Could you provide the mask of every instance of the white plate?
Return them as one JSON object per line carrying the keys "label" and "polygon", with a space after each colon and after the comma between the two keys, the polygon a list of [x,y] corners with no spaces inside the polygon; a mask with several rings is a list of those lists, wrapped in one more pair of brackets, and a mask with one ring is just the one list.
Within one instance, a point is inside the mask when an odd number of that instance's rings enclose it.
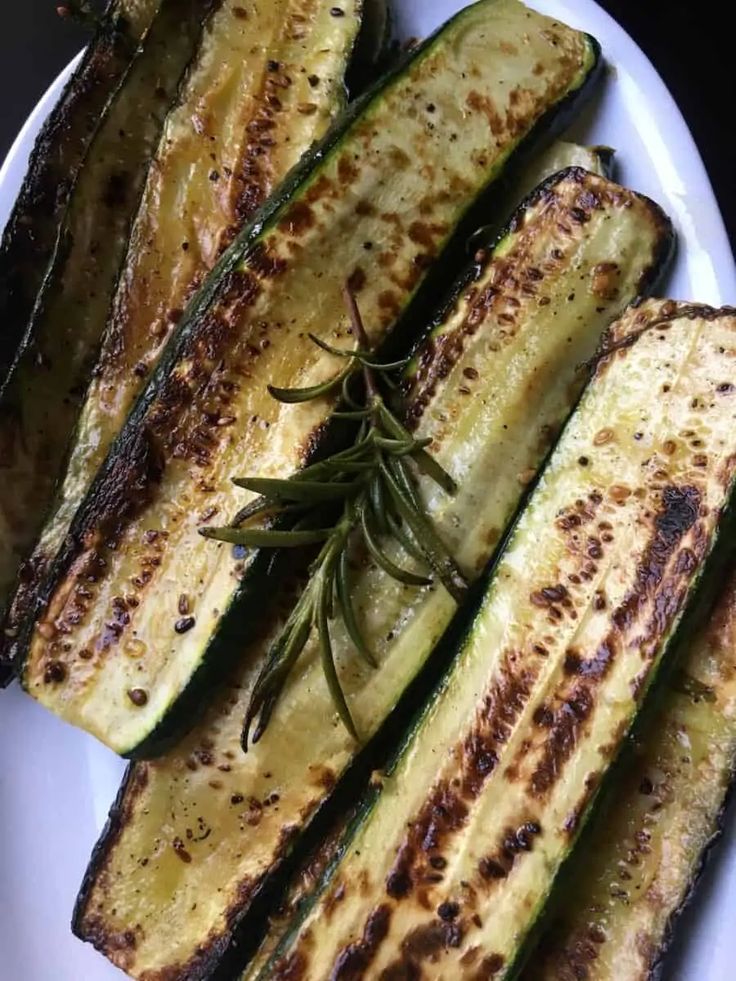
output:
{"label": "white plate", "polygon": [[[90,737],[63,724],[15,689],[1,695],[0,709],[0,981],[110,981],[123,975],[70,935],[69,924],[74,899],[93,844],[101,828],[124,765]],[[618,175],[624,183],[657,199],[675,222],[680,238],[680,249],[668,291],[672,296],[717,304],[736,301],[736,271],[721,216],[698,151],[673,99],[647,59],[620,27],[591,0],[532,0],[532,5],[598,37],[611,68],[604,90],[593,108],[574,129],[576,139],[612,145],[618,150]],[[679,925],[678,960],[669,977],[718,981],[733,977],[736,941],[731,923],[736,905],[736,836],[728,833],[688,915]],[[70,65],[51,87],[25,125],[0,171],[0,224],[4,224],[21,183],[33,140],[74,65]],[[403,36],[424,35],[462,6],[464,0],[393,0]]]}

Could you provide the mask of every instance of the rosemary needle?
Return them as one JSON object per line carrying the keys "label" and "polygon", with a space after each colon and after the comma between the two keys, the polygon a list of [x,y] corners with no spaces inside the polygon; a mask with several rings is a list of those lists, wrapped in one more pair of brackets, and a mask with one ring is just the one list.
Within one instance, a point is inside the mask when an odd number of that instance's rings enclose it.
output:
{"label": "rosemary needle", "polygon": [[[354,295],[347,285],[344,292],[357,347],[345,351],[309,334],[319,348],[346,361],[345,367],[330,380],[310,387],[291,389],[268,386],[273,398],[292,405],[340,392],[341,406],[333,415],[359,423],[354,445],[285,479],[249,477],[235,479],[235,485],[260,495],[239,512],[227,528],[202,528],[204,537],[253,548],[284,548],[321,544],[304,591],[269,653],[253,688],[243,729],[243,747],[262,738],[288,677],[312,633],[316,632],[321,663],[329,692],[342,723],[355,741],[360,738],[339,678],[331,635],[331,623],[338,614],[358,655],[374,669],[378,664],[361,630],[351,591],[349,551],[354,541],[361,541],[374,562],[389,576],[407,586],[424,587],[434,581],[426,574],[403,568],[388,554],[384,544],[389,540],[438,579],[459,604],[469,586],[427,513],[416,480],[415,467],[451,495],[456,489],[455,481],[428,452],[429,440],[415,438],[390,411],[381,391],[383,386],[391,387],[389,373],[405,367],[407,359],[381,364],[371,348]],[[362,380],[363,401],[353,394],[356,375]],[[327,527],[324,516],[338,506],[337,519]]]}

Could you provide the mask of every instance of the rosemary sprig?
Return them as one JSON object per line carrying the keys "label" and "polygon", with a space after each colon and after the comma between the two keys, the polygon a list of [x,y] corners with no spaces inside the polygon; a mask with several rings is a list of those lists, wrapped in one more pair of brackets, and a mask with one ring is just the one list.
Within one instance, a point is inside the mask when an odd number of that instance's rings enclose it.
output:
{"label": "rosemary sprig", "polygon": [[[404,366],[406,361],[382,363],[375,360],[354,295],[347,285],[344,294],[358,347],[347,352],[310,335],[313,342],[327,352],[346,361],[346,366],[325,383],[300,389],[268,388],[272,396],[282,402],[295,404],[340,391],[342,406],[334,415],[359,423],[354,445],[308,467],[286,480],[252,477],[235,479],[236,485],[259,495],[237,514],[228,528],[203,528],[200,533],[207,538],[252,548],[286,548],[321,543],[304,591],[269,653],[251,694],[241,741],[246,751],[250,737],[255,744],[266,730],[275,706],[292,669],[315,629],[318,637],[321,661],[328,687],[341,720],[354,739],[360,741],[335,665],[330,624],[339,613],[355,650],[369,666],[376,667],[375,657],[362,633],[352,599],[348,552],[353,542],[359,539],[378,566],[394,579],[408,586],[428,586],[435,576],[459,604],[469,585],[429,518],[418,487],[416,471],[422,472],[448,493],[455,493],[455,481],[427,451],[428,440],[417,440],[394,415],[382,393],[391,372]],[[429,575],[404,568],[386,552],[385,541],[394,540],[409,557],[426,568]],[[326,508],[341,507],[336,523],[324,527]],[[357,399],[351,388],[357,374],[362,378],[363,399]],[[283,527],[284,519],[289,519],[290,527]]]}

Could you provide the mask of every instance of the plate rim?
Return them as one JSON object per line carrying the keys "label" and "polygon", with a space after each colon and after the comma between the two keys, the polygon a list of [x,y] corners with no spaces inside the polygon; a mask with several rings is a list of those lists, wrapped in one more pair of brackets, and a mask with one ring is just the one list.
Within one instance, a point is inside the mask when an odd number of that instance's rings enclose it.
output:
{"label": "plate rim", "polygon": [[[594,0],[555,0],[555,6],[564,9],[564,14],[556,13],[573,24],[581,20],[594,18],[600,26],[594,32],[605,39],[604,54],[609,50],[615,62],[621,61],[634,68],[637,76],[645,80],[648,99],[657,103],[657,110],[664,120],[662,124],[673,144],[689,146],[688,167],[691,179],[696,181],[702,194],[710,197],[708,205],[713,217],[707,229],[707,249],[719,257],[713,265],[716,284],[723,303],[725,296],[736,305],[736,263],[722,212],[699,148],[685,119],[666,83],[646,53],[620,24]],[[17,201],[37,135],[62,94],[64,87],[83,56],[84,49],[76,54],[47,87],[27,117],[7,152],[0,168],[0,227],[4,227]],[[94,977],[108,977],[111,965],[98,955],[99,971],[95,970]],[[726,872],[723,850],[710,865],[718,865],[722,875]],[[547,0],[528,0],[530,6],[544,8]],[[692,948],[694,936],[687,936],[685,947]],[[683,228],[683,248],[687,248],[688,236]],[[95,808],[95,821],[101,827],[98,814]],[[670,959],[669,964],[674,968],[677,962]],[[94,771],[88,777],[94,779]]]}

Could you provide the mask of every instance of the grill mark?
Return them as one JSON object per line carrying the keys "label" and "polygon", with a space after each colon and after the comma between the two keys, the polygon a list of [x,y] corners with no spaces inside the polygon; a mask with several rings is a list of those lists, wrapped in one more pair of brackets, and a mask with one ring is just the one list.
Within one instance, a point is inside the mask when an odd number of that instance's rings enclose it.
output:
{"label": "grill mark", "polygon": [[436,963],[442,951],[461,946],[465,933],[465,928],[461,923],[444,921],[440,919],[436,919],[411,931],[401,943],[399,956],[386,967],[380,974],[381,981],[411,981],[423,977],[422,962]]}
{"label": "grill mark", "polygon": [[438,782],[410,827],[398,850],[396,860],[386,879],[386,892],[395,900],[403,899],[434,870],[443,850],[448,849],[450,839],[464,827],[470,803],[479,796],[485,783],[497,765],[501,747],[509,737],[513,725],[528,699],[533,682],[533,675],[528,671],[515,678],[510,662],[512,658],[507,654],[504,670],[485,696],[471,728],[461,744],[455,748],[457,771],[451,782],[445,779]]}
{"label": "grill mark", "polygon": [[[634,585],[611,617],[613,625],[592,658],[582,658],[577,652],[568,652],[564,665],[565,671],[574,678],[569,693],[563,693],[561,705],[553,712],[553,719],[540,761],[531,775],[529,784],[532,795],[538,798],[546,796],[558,780],[578,741],[581,731],[595,704],[595,692],[610,671],[615,655],[625,644],[627,636],[648,603],[654,609],[647,623],[641,643],[642,651],[649,661],[655,652],[657,644],[683,603],[686,591],[679,587],[679,579],[692,575],[692,564],[687,562],[682,573],[683,563],[676,559],[673,575],[666,577],[666,571],[685,535],[692,531],[698,521],[702,494],[695,486],[669,485],[663,489],[660,509],[655,518],[653,535],[637,567]],[[647,674],[645,669],[641,683]]]}
{"label": "grill mark", "polygon": [[[379,949],[381,944],[388,934],[391,916],[391,911],[389,905],[383,904],[373,910],[367,918],[361,939],[343,948],[336,959],[329,976],[330,981],[359,981],[367,970]],[[275,976],[278,980],[282,976],[276,972]]]}
{"label": "grill mark", "polygon": [[[632,194],[590,174],[585,176],[586,183],[582,191],[577,180],[569,178],[541,191],[537,200],[526,204],[512,219],[510,226],[513,233],[520,236],[512,251],[505,256],[493,259],[486,265],[486,255],[479,253],[475,279],[483,278],[489,281],[483,288],[471,287],[465,290],[462,300],[468,307],[464,319],[450,332],[445,332],[430,338],[420,349],[417,370],[404,386],[404,394],[407,398],[406,418],[412,428],[416,426],[432,400],[440,382],[446,378],[462,356],[468,339],[480,329],[490,329],[489,322],[496,312],[497,321],[508,329],[502,338],[499,330],[499,342],[506,342],[515,335],[519,317],[513,317],[503,312],[504,306],[512,300],[519,302],[515,294],[519,293],[527,302],[536,300],[540,284],[555,267],[562,264],[564,252],[556,247],[550,254],[547,274],[532,264],[541,223],[553,226],[574,210],[584,210],[587,216],[607,206],[627,207],[637,200]],[[539,209],[530,217],[533,208]]]}

